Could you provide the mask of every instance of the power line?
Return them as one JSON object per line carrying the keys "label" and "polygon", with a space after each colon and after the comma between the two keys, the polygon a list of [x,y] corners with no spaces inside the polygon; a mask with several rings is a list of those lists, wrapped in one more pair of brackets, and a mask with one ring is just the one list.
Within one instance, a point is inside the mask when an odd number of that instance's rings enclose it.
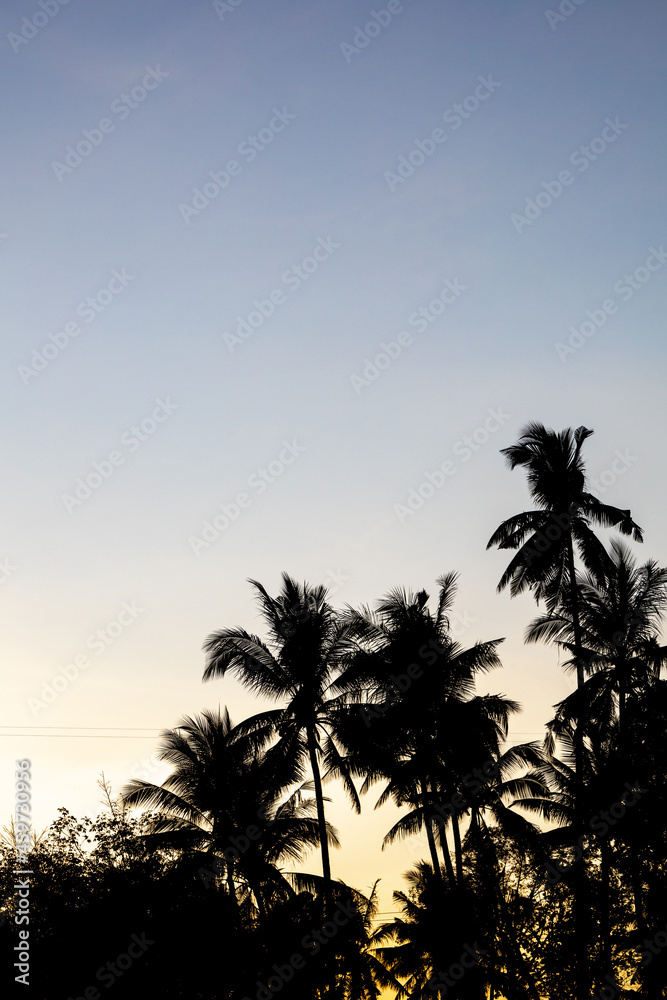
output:
{"label": "power line", "polygon": [[36,738],[77,738],[100,739],[147,739],[154,740],[156,736],[127,736],[116,734],[107,734],[98,736],[90,734],[62,733],[0,733],[0,736],[29,739]]}
{"label": "power line", "polygon": [[[20,729],[64,730],[86,730],[96,732],[106,730],[115,730],[135,732],[146,732],[150,730],[159,735],[165,727],[131,727],[109,726],[90,727],[76,726],[54,726],[50,727],[30,726],[18,724],[14,726],[0,726],[0,729]],[[513,736],[528,735],[540,736],[544,731],[534,731],[532,732],[515,732]],[[509,742],[509,740],[503,740],[499,742]],[[11,732],[6,735],[14,735]],[[173,728],[181,728],[177,726]]]}
{"label": "power line", "polygon": [[[0,730],[17,729],[21,732],[0,732],[0,736],[22,738],[80,738],[103,739],[157,739],[163,730],[156,727],[137,727],[103,726],[90,727],[80,726],[41,726],[19,725],[12,726],[2,725]],[[126,735],[124,734],[135,733],[141,735]],[[31,730],[26,733],[22,730]],[[34,730],[42,730],[35,733]]]}
{"label": "power line", "polygon": [[[154,740],[158,738],[159,734],[151,735],[137,735],[107,734],[97,735],[89,733],[14,733],[0,732],[0,737],[29,739],[38,738],[62,738],[101,739],[117,739],[138,740],[143,739]],[[512,743],[511,740],[505,740],[501,743],[508,744]]]}
{"label": "power line", "polygon": [[[164,728],[148,727],[97,726],[93,727],[75,726],[35,726],[18,724],[16,725],[1,725],[0,730],[17,729],[23,730],[21,732],[0,732],[0,736],[27,738],[78,738],[101,739],[156,739],[164,732]],[[531,736],[544,737],[544,731],[515,731],[512,735],[512,739],[500,740],[504,744],[509,744],[518,736]],[[136,733],[144,735],[121,735],[125,733]],[[42,732],[33,732],[38,729]],[[22,732],[27,729],[31,732]],[[105,732],[112,729],[114,732]]]}
{"label": "power line", "polygon": [[91,729],[95,730],[106,729],[121,729],[130,732],[146,732],[147,729],[155,730],[155,732],[159,732],[159,726],[24,726],[19,723],[14,726],[0,726],[0,729]]}

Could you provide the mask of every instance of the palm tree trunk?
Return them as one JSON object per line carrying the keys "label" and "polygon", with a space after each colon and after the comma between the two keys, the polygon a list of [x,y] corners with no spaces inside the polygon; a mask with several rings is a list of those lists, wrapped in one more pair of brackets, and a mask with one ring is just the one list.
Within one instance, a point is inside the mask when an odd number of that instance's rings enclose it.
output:
{"label": "palm tree trunk", "polygon": [[227,860],[226,865],[227,886],[230,897],[236,909],[238,910],[238,901],[232,863]]}
{"label": "palm tree trunk", "polygon": [[308,726],[307,731],[307,739],[310,761],[314,784],[322,861],[323,877],[328,891],[331,884],[331,872],[322,787],[318,760],[314,726]]}
{"label": "palm tree trunk", "polygon": [[456,880],[451,858],[449,851],[447,834],[444,822],[440,829],[440,835],[441,849],[448,881],[452,888],[456,885]]}
{"label": "palm tree trunk", "polygon": [[[234,877],[234,868],[233,863],[226,854],[225,857],[225,872],[227,888],[237,920],[239,916],[239,906]],[[217,842],[219,838],[218,830],[225,827],[220,817],[217,815],[214,817],[211,838],[213,843]],[[214,861],[213,865],[214,871],[218,859],[214,857]]]}
{"label": "palm tree trunk", "polygon": [[581,630],[578,601],[578,593],[576,583],[573,542],[572,536],[570,531],[568,539],[568,567],[570,579],[570,594],[572,606],[572,612],[577,680],[577,689],[580,691],[584,684],[584,675],[582,653]]}
{"label": "palm tree trunk", "polygon": [[436,846],[432,824],[432,818],[428,817],[425,821],[427,838],[433,869],[436,876],[441,882],[443,881],[442,874],[438,859]]}
{"label": "palm tree trunk", "polygon": [[462,848],[460,830],[457,816],[452,816],[452,824],[454,841],[457,877],[457,884],[462,884],[463,874]]}
{"label": "palm tree trunk", "polygon": [[[442,816],[434,817],[429,821],[434,823],[438,831],[440,840],[440,845],[443,857],[444,865],[448,883],[454,889],[456,882],[447,840],[446,823]],[[435,791],[432,783],[425,782],[423,786],[428,790],[431,795],[434,795]]]}
{"label": "palm tree trunk", "polygon": [[[586,865],[584,845],[582,843],[582,857],[575,867],[574,878],[575,967],[576,985],[577,995],[583,997],[588,996],[590,992],[588,988],[587,950],[589,918],[586,896]],[[572,533],[570,528],[568,535],[568,562],[577,682],[577,691],[581,693],[584,683],[580,617],[579,617],[578,594],[576,582]],[[578,837],[584,829],[584,797],[585,793],[583,727],[581,705],[577,716],[574,736],[575,750],[575,826]]]}
{"label": "palm tree trunk", "polygon": [[610,887],[610,872],[611,866],[610,845],[607,839],[603,838],[600,843],[601,859],[600,873],[601,879],[601,962],[602,966],[600,980],[605,984],[607,975],[613,980],[611,941]]}
{"label": "palm tree trunk", "polygon": [[642,938],[648,937],[648,927],[644,911],[643,900],[643,879],[639,857],[636,855],[630,859],[632,888],[635,917],[637,928]]}
{"label": "palm tree trunk", "polygon": [[256,886],[252,889],[257,903],[260,928],[264,928],[266,925],[267,914],[266,910],[266,906],[262,897],[261,886]]}
{"label": "palm tree trunk", "polygon": [[419,788],[421,803],[424,814],[424,821],[433,870],[436,877],[441,883],[443,882],[441,869],[439,864],[433,828],[433,817],[430,813],[429,808],[429,797],[427,793],[429,786],[428,782],[423,781],[419,783]]}

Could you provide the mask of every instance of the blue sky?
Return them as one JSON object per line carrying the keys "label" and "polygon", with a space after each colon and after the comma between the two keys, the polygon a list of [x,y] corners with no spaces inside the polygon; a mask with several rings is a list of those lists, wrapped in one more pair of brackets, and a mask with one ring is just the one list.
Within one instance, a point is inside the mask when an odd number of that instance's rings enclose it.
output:
{"label": "blue sky", "polygon": [[[0,200],[0,262],[4,304],[2,541],[3,681],[1,792],[10,818],[13,757],[33,759],[35,819],[44,826],[62,804],[77,814],[96,812],[101,769],[118,785],[147,765],[159,730],[206,706],[227,703],[238,720],[258,707],[233,681],[202,686],[202,641],[216,627],[258,626],[248,576],[276,591],[282,573],[332,586],[334,603],[372,602],[397,584],[434,590],[437,575],[458,569],[464,642],[503,636],[504,669],[483,683],[524,703],[515,738],[537,738],[554,702],[570,690],[553,651],[521,644],[535,604],[494,594],[507,557],[484,547],[498,522],[529,504],[522,474],[506,471],[500,454],[527,421],[596,428],[585,457],[606,501],[630,507],[647,534],[638,555],[665,563],[663,394],[664,252],[664,42],[667,12],[658,0],[601,0],[558,4],[407,0],[403,4],[244,0],[234,7],[168,2],[71,2],[44,20],[37,2],[8,2],[0,16],[4,125],[0,133],[5,179]],[[333,813],[344,839],[337,873],[363,888],[370,864],[392,889],[415,853],[378,857],[379,838],[392,823],[389,811],[352,819],[334,789]],[[29,700],[81,654],[91,661],[48,707],[34,714]],[[418,510],[404,514],[409,496],[449,461],[454,469]],[[203,547],[204,524],[237,503],[238,515]],[[116,635],[96,654],[87,640],[109,626]],[[76,728],[81,727],[110,727],[120,740]]]}

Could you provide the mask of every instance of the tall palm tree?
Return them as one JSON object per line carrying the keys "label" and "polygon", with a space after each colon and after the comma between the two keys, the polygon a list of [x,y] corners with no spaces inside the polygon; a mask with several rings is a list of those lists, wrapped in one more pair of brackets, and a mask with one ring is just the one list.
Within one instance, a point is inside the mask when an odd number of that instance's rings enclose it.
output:
{"label": "tall palm tree", "polygon": [[160,786],[134,778],[123,789],[121,795],[124,806],[152,809],[149,837],[153,842],[204,862],[209,880],[224,872],[229,897],[235,905],[243,902],[243,895],[253,894],[261,913],[265,908],[264,892],[283,894],[290,888],[276,866],[286,860],[300,860],[305,850],[319,842],[319,827],[312,815],[314,803],[298,790],[282,801],[285,789],[292,783],[294,775],[277,769],[275,759],[258,748],[259,739],[233,727],[227,710],[221,713],[204,710],[200,716],[184,718],[177,728],[163,732],[158,758],[173,765],[173,770]]}
{"label": "tall palm tree", "polygon": [[[610,718],[618,714],[621,739],[626,735],[627,702],[642,694],[667,663],[667,647],[660,645],[659,639],[662,616],[667,609],[667,568],[660,568],[653,559],[638,567],[634,556],[619,539],[611,539],[607,571],[601,582],[591,573],[578,575],[579,610],[582,664],[589,678],[595,678],[594,685],[588,685],[591,696],[608,699],[606,713]],[[532,622],[526,633],[526,642],[553,641],[569,652],[574,652],[574,609],[567,597],[559,607]],[[563,664],[567,669],[575,665],[571,660]]]}
{"label": "tall palm tree", "polygon": [[[415,951],[410,936],[419,932],[419,921],[399,922],[385,932],[401,944],[385,952],[396,974],[407,975],[410,961],[430,965],[431,970],[444,969],[459,958],[465,943],[479,934],[479,909],[470,891],[464,864],[465,843],[473,844],[479,855],[482,836],[489,836],[485,815],[517,837],[527,838],[533,827],[511,808],[512,801],[522,800],[528,810],[543,815],[547,787],[533,769],[544,760],[536,745],[527,745],[502,751],[509,719],[519,706],[501,696],[473,694],[478,675],[500,664],[496,649],[501,639],[464,648],[450,635],[449,617],[456,591],[456,574],[448,574],[438,580],[440,588],[435,613],[429,607],[429,595],[424,591],[414,594],[398,589],[385,596],[373,612],[366,608],[349,614],[362,649],[340,681],[346,685],[355,684],[368,700],[357,716],[359,732],[350,727],[343,734],[355,772],[365,774],[364,791],[379,779],[387,783],[377,805],[389,800],[409,808],[386,835],[383,846],[425,828],[430,857],[429,884],[439,885],[438,902],[429,908],[428,922],[435,931],[421,943],[427,958]],[[484,996],[478,972],[467,976],[461,996]],[[528,984],[533,983],[524,957],[517,949],[513,966]],[[410,976],[401,996],[416,995],[424,985],[424,978]],[[455,916],[445,936],[442,909]],[[447,877],[443,879],[437,852],[439,841]],[[453,839],[454,865],[450,853],[447,830]],[[467,819],[470,825],[464,843],[461,830]],[[534,768],[516,778],[517,769]]]}
{"label": "tall palm tree", "polygon": [[[437,814],[438,837],[447,860],[446,828],[452,829],[455,854],[455,869],[446,886],[446,896],[456,915],[455,927],[450,931],[451,942],[461,949],[466,941],[491,932],[489,921],[479,916],[486,909],[496,914],[495,922],[509,932],[511,945],[505,957],[515,982],[524,982],[527,998],[539,1000],[539,995],[527,960],[518,943],[502,884],[503,867],[496,855],[493,837],[495,831],[525,850],[536,841],[537,829],[513,808],[519,806],[536,816],[552,818],[556,811],[546,784],[537,770],[545,761],[536,743],[512,747],[502,752],[501,743],[506,736],[509,716],[518,706],[499,696],[475,697],[442,715],[442,735],[437,741],[442,747],[430,784],[432,793],[425,806]],[[385,837],[385,845],[417,828],[423,806],[419,801],[416,808],[400,818]],[[397,804],[411,801],[410,794],[403,794],[394,774],[380,802],[384,801],[391,790]],[[472,996],[478,989],[471,983]],[[465,837],[461,830],[467,822]]]}
{"label": "tall palm tree", "polygon": [[[457,574],[451,573],[438,578],[439,592],[435,613],[429,608],[429,593],[395,589],[382,598],[375,609],[348,610],[347,621],[360,648],[337,683],[337,689],[366,697],[366,705],[349,707],[339,720],[339,737],[347,749],[349,765],[355,774],[365,774],[364,791],[379,779],[389,779],[378,806],[391,797],[399,804],[410,804],[413,808],[395,834],[401,837],[425,827],[434,874],[441,876],[436,847],[437,815],[431,804],[441,800],[446,766],[450,768],[458,737],[464,739],[465,725],[461,726],[461,707],[472,698],[476,676],[500,665],[496,649],[502,639],[477,643],[465,650],[451,635],[449,614],[456,594]],[[454,878],[445,832],[440,833],[447,879]],[[466,707],[469,719],[480,703]],[[450,794],[456,789],[449,775]],[[490,755],[481,755],[480,764]],[[453,830],[456,843],[458,826]]]}
{"label": "tall palm tree", "polygon": [[[665,682],[660,681],[661,670],[667,663],[667,648],[659,644],[661,617],[667,607],[667,571],[651,560],[638,568],[635,559],[619,539],[611,542],[610,569],[600,585],[590,574],[578,576],[581,601],[582,656],[588,677],[583,688],[561,702],[551,727],[574,727],[577,718],[585,717],[586,750],[605,762],[608,780],[599,767],[586,799],[603,807],[616,800],[626,781],[645,785],[649,793],[623,823],[614,829],[615,847],[624,848],[624,866],[630,878],[636,924],[639,934],[645,929],[643,871],[651,868],[650,852],[646,852],[646,819],[662,809],[661,767],[653,756],[663,737],[658,714]],[[534,621],[527,632],[527,641],[550,640],[573,653],[573,615],[568,601],[560,607]],[[608,974],[611,963],[609,919],[610,896],[608,888],[612,851],[607,837],[600,844],[604,897],[601,918],[605,929],[604,970]],[[564,667],[573,668],[572,659]]]}
{"label": "tall palm tree", "polygon": [[[432,814],[444,855],[447,843],[446,830],[451,829],[454,845],[454,868],[450,883],[461,886],[464,882],[462,827],[466,824],[485,827],[485,816],[491,816],[494,823],[509,834],[523,829],[524,822],[521,816],[511,811],[510,806],[524,803],[527,810],[543,816],[547,807],[544,800],[550,793],[534,769],[543,764],[543,756],[537,744],[523,744],[501,751],[507,735],[509,716],[518,710],[517,704],[499,696],[476,696],[466,702],[443,706],[429,759],[417,755],[403,759],[387,761],[386,772],[389,781],[378,803],[382,804],[391,796],[398,805],[418,803],[411,811],[399,819],[385,837],[385,846],[417,829],[424,814]],[[430,795],[419,798],[415,792],[416,778],[422,768],[428,768]]]}
{"label": "tall palm tree", "polygon": [[[501,549],[518,550],[498,583],[499,592],[509,585],[512,597],[531,589],[537,601],[544,600],[551,611],[568,595],[573,617],[574,642],[578,651],[581,645],[579,609],[574,560],[575,546],[586,568],[598,583],[602,583],[610,567],[610,560],[602,544],[591,529],[590,524],[617,528],[622,533],[642,542],[642,531],[632,519],[629,511],[604,504],[587,490],[585,468],[581,452],[582,444],[594,431],[581,426],[573,432],[570,428],[558,433],[534,422],[523,428],[519,442],[501,450],[510,468],[525,467],[531,496],[537,505],[536,509],[511,516],[499,526],[488,541],[487,549],[496,545]],[[580,687],[584,681],[583,663],[577,653],[577,682]]]}
{"label": "tall palm tree", "polygon": [[[542,834],[541,842],[555,853],[550,864],[549,882],[568,881],[577,858],[584,850],[594,860],[590,867],[591,911],[597,913],[596,925],[591,921],[588,949],[592,956],[597,955],[595,965],[596,989],[605,988],[607,976],[613,977],[613,945],[618,949],[622,930],[617,926],[612,929],[612,885],[615,854],[624,837],[624,820],[607,829],[600,822],[606,810],[626,793],[618,766],[618,721],[604,712],[597,718],[589,705],[600,705],[599,700],[589,698],[590,679],[583,689],[558,703],[555,717],[548,723],[545,744],[545,765],[538,770],[551,789],[560,815],[553,816],[560,825]],[[582,835],[581,811],[577,809],[577,767],[575,745],[575,734],[582,703],[586,706],[587,716],[586,738],[584,745],[584,776],[587,793],[583,814],[584,826]],[[623,914],[623,923],[627,923],[627,913]],[[596,934],[599,938],[599,946],[596,950]]]}
{"label": "tall palm tree", "polygon": [[[664,734],[667,717],[667,681],[654,680],[644,694],[628,701],[628,731],[634,736],[622,740],[618,718],[607,713],[607,699],[602,697],[596,682],[600,675],[591,676],[583,688],[558,704],[555,717],[549,722],[545,747],[547,760],[541,772],[562,812],[561,825],[542,834],[542,842],[554,852],[549,881],[568,882],[574,872],[574,904],[576,908],[576,858],[585,850],[592,862],[589,867],[592,909],[597,915],[596,924],[591,923],[588,945],[591,956],[597,953],[595,989],[606,988],[614,978],[614,965],[626,973],[653,927],[664,927],[664,885],[660,886],[667,848],[662,818],[667,810],[667,790]],[[587,792],[582,824],[576,801],[577,794],[575,739],[577,720],[584,710],[588,714],[584,750],[585,781]],[[663,994],[640,967],[634,981],[642,980],[657,991],[644,994],[652,1000]],[[650,917],[651,888],[657,888],[659,918]]]}
{"label": "tall palm tree", "polygon": [[208,654],[204,682],[231,673],[257,694],[285,702],[282,708],[261,713],[242,724],[245,732],[269,731],[280,736],[279,742],[272,750],[273,755],[290,762],[296,773],[302,774],[305,763],[309,761],[314,787],[320,836],[323,877],[326,885],[331,883],[331,870],[322,785],[322,764],[326,775],[339,775],[355,808],[360,809],[357,793],[335,739],[337,717],[345,700],[345,692],[334,694],[333,685],[346,658],[354,647],[349,627],[326,600],[327,590],[321,586],[300,585],[284,572],[281,592],[273,598],[259,582],[251,580],[268,633],[267,642],[241,628],[226,628],[213,633],[203,645]]}
{"label": "tall palm tree", "polygon": [[[594,431],[583,426],[558,433],[534,421],[523,427],[518,443],[501,450],[511,470],[521,465],[526,469],[530,493],[537,509],[515,515],[504,521],[492,535],[486,546],[517,551],[497,585],[500,592],[509,584],[512,597],[530,589],[537,600],[545,600],[549,612],[567,600],[572,613],[572,625],[578,690],[582,688],[585,680],[580,617],[580,604],[575,571],[575,547],[586,568],[601,585],[609,568],[609,556],[589,525],[615,527],[622,533],[642,542],[642,529],[632,520],[630,511],[604,504],[588,491],[584,463],[581,454],[582,444]],[[578,984],[582,994],[587,992],[586,951],[585,867],[583,862],[577,866],[578,889],[576,893],[579,928],[577,944]],[[576,727],[575,738],[578,826],[583,827],[584,791],[584,754],[581,727]]]}

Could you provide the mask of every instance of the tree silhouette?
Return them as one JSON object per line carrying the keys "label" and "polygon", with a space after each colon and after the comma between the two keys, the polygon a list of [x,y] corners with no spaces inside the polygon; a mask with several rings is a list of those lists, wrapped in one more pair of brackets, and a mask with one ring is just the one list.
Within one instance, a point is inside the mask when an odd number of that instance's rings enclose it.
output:
{"label": "tree silhouette", "polygon": [[[415,594],[398,588],[379,601],[374,612],[368,608],[348,612],[347,620],[360,647],[338,682],[338,687],[367,697],[367,704],[348,710],[338,729],[355,773],[365,775],[364,791],[381,778],[389,781],[377,805],[392,797],[397,804],[411,804],[412,809],[396,826],[389,839],[425,828],[434,874],[441,876],[436,847],[436,834],[439,828],[445,867],[449,881],[455,880],[445,832],[432,803],[447,800],[457,791],[455,758],[457,739],[465,740],[467,728],[475,712],[477,725],[484,702],[471,701],[476,676],[500,665],[496,650],[501,638],[464,648],[450,635],[450,615],[457,588],[457,574],[451,573],[438,578],[439,593],[435,614],[429,607],[429,594],[422,590]],[[452,825],[456,855],[461,854],[457,822]],[[481,765],[490,755],[477,744]]]}
{"label": "tree silhouette", "polygon": [[[168,1000],[265,1000],[277,991],[300,1000],[379,1000],[389,988],[399,1000],[497,1000],[588,999],[591,985],[604,1000],[664,998],[667,979],[667,679],[667,648],[660,637],[667,603],[667,570],[652,559],[640,565],[620,537],[605,546],[593,529],[611,526],[640,542],[642,533],[626,510],[603,504],[588,491],[581,447],[592,432],[583,427],[558,433],[532,422],[503,454],[511,468],[525,467],[534,508],[503,521],[487,544],[514,551],[497,589],[531,593],[543,607],[526,631],[526,642],[554,642],[563,668],[577,675],[576,689],[556,705],[543,742],[509,746],[508,734],[518,701],[479,689],[486,672],[499,667],[498,640],[466,644],[451,626],[458,575],[439,577],[437,594],[397,587],[371,607],[333,609],[324,588],[298,583],[284,572],[277,596],[251,580],[265,626],[265,639],[240,628],[223,628],[207,638],[205,681],[231,674],[254,693],[277,703],[234,726],[227,711],[206,710],[163,732],[158,757],[172,768],[162,785],[132,779],[116,801],[102,775],[106,812],[95,820],[78,820],[66,811],[29,847],[31,955],[40,955],[31,984],[44,1000],[84,994],[110,966],[123,972],[122,995],[131,1000],[154,992]],[[358,812],[357,778],[363,793],[380,784],[379,806],[390,800],[401,810],[381,846],[423,832],[426,855],[406,874],[407,888],[392,894],[400,914],[378,927],[377,881],[368,896],[332,877],[329,850],[339,842],[325,815],[324,781],[339,778]],[[15,961],[17,845],[14,825],[0,835],[0,952]],[[312,848],[319,849],[323,874],[295,870]],[[136,961],[127,951],[132,935],[147,944]]]}
{"label": "tree silhouette", "polygon": [[[594,714],[618,715],[620,734],[624,736],[626,728],[626,705],[633,697],[642,696],[651,679],[660,675],[661,668],[667,664],[667,647],[661,646],[659,640],[661,618],[667,606],[667,571],[651,559],[638,568],[634,556],[620,540],[612,538],[606,572],[601,582],[589,573],[578,575],[578,610],[580,622],[581,659],[584,672],[595,681],[589,686],[589,699],[606,699],[606,707],[589,706]],[[575,652],[574,610],[567,594],[559,607],[532,622],[526,633],[526,642],[553,641],[570,654]],[[575,667],[573,658],[563,665],[566,669]]]}
{"label": "tree silhouette", "polygon": [[325,765],[325,775],[335,774],[341,777],[353,805],[359,810],[358,796],[345,762],[336,744],[335,736],[340,709],[345,701],[344,693],[335,694],[333,684],[354,647],[349,626],[343,622],[327,601],[325,588],[298,584],[284,572],[282,590],[276,598],[271,597],[260,583],[251,580],[269,636],[267,642],[241,628],[222,629],[210,635],[204,647],[208,654],[204,681],[234,673],[246,687],[265,697],[286,702],[281,709],[261,713],[243,724],[246,732],[271,730],[281,737],[273,756],[282,756],[294,769],[294,775],[301,774],[305,760],[309,761],[313,779],[320,836],[323,876],[327,884],[332,880],[322,786],[321,763]]}
{"label": "tree silhouette", "polygon": [[[205,710],[199,717],[184,719],[175,729],[164,731],[158,758],[173,764],[173,771],[160,786],[135,778],[124,787],[122,797],[125,807],[146,807],[154,810],[148,836],[154,844],[180,852],[198,864],[205,883],[224,873],[229,898],[238,906],[250,892],[263,915],[269,902],[291,890],[277,866],[286,860],[300,861],[306,849],[319,843],[319,826],[312,816],[314,801],[303,797],[301,788],[281,802],[285,788],[293,782],[293,774],[277,771],[275,758],[260,750],[257,738],[233,727],[227,710],[220,714]],[[327,836],[336,843],[334,833],[328,828]]]}
{"label": "tree silhouette", "polygon": [[[588,853],[600,857],[593,869],[600,885],[599,917],[601,938],[599,980],[604,986],[605,976],[612,976],[612,880],[622,869],[632,901],[636,926],[640,939],[648,933],[643,873],[654,870],[662,853],[647,849],[647,842],[655,843],[647,828],[664,806],[661,752],[655,741],[656,724],[646,726],[647,718],[657,719],[665,682],[660,680],[660,671],[667,661],[667,650],[659,644],[660,617],[667,604],[667,572],[651,560],[639,567],[631,553],[619,540],[612,540],[608,574],[600,585],[589,573],[578,576],[583,659],[588,677],[583,686],[561,702],[549,727],[550,735],[569,746],[572,759],[576,726],[583,735],[587,793],[583,832],[587,832]],[[532,622],[527,634],[528,641],[551,640],[571,654],[574,650],[573,613],[567,599],[560,607]],[[643,787],[642,799],[600,840],[590,837],[590,819],[617,802],[628,790]],[[570,796],[574,796],[574,774],[559,766],[561,784],[567,776]],[[563,664],[571,670],[574,665],[572,658]]]}
{"label": "tree silhouette", "polygon": [[[497,585],[500,592],[509,584],[512,597],[530,589],[537,600],[545,600],[548,611],[553,611],[567,599],[571,614],[578,690],[582,688],[585,678],[580,617],[580,604],[575,571],[575,547],[589,573],[601,585],[609,568],[609,556],[589,524],[615,528],[641,542],[643,533],[631,518],[630,511],[604,504],[588,491],[581,447],[593,431],[582,426],[557,433],[536,422],[524,426],[518,443],[501,450],[511,470],[522,465],[526,470],[531,498],[536,502],[536,509],[515,515],[503,522],[491,537],[487,545],[517,551]],[[587,989],[586,937],[588,933],[588,917],[585,899],[585,865],[577,865],[578,887],[576,895],[579,926],[577,941],[578,988],[584,994]],[[575,732],[576,777],[577,787],[575,806],[579,813],[578,824],[582,828],[584,794],[583,775],[583,734],[578,726]]]}

